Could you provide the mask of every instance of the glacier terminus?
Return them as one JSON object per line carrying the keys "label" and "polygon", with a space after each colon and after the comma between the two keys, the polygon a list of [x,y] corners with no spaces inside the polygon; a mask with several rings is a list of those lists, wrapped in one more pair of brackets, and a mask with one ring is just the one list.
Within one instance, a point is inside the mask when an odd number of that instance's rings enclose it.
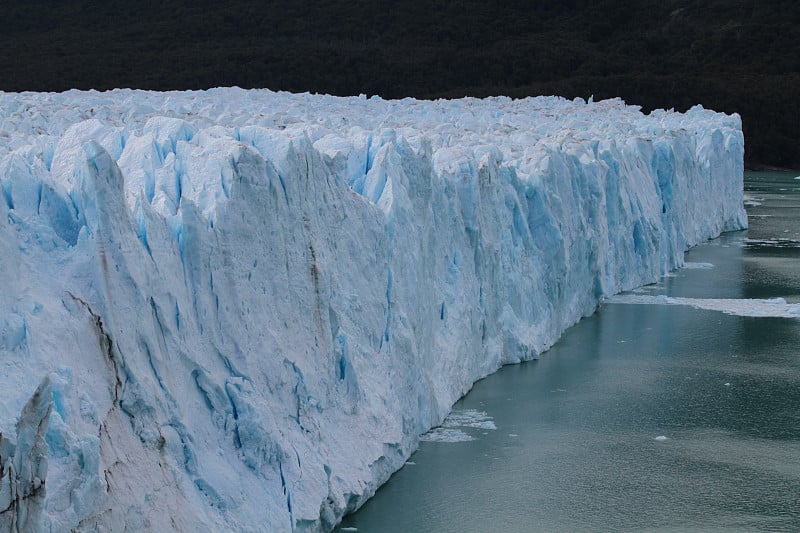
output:
{"label": "glacier terminus", "polygon": [[742,190],[744,143],[740,118],[695,107],[685,113],[658,110],[647,115],[617,99],[596,102],[547,97],[423,101],[281,93],[227,88],[193,92],[135,92],[0,93],[0,527],[5,531],[330,531],[344,514],[361,506],[415,451],[421,434],[441,423],[455,401],[477,381],[505,364],[536,358],[605,297],[652,282],[682,264],[685,249],[721,233],[746,227]]}

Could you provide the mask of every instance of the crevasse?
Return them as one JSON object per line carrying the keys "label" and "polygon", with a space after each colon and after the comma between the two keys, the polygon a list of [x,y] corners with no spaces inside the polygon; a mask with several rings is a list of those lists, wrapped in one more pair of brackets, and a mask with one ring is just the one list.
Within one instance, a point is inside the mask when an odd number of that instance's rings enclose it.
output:
{"label": "crevasse", "polygon": [[722,232],[747,226],[742,204],[743,144],[740,119],[695,107],[685,114],[660,111],[646,115],[618,100],[590,103],[552,98],[434,101],[345,98],[231,89],[176,93],[132,91],[0,94],[0,329],[0,529],[55,531],[78,529],[297,531],[330,530],[344,513],[359,507],[414,451],[420,434],[442,421],[452,405],[477,380],[505,364],[537,357],[568,327],[595,310],[600,298],[650,282],[682,264],[685,249]]}

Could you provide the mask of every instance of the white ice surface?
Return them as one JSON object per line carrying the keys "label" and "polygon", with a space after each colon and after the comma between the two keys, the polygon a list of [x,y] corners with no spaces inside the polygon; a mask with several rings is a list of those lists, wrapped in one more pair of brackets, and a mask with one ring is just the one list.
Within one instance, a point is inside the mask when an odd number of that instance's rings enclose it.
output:
{"label": "white ice surface", "polygon": [[685,114],[657,111],[648,116],[618,100],[589,103],[556,98],[423,101],[332,97],[217,88],[210,91],[162,93],[134,91],[0,94],[0,405],[0,526],[49,530],[314,531],[331,529],[344,513],[360,506],[414,452],[421,434],[442,422],[455,401],[478,379],[506,364],[536,357],[605,296],[652,282],[682,263],[685,248],[747,223],[742,205],[743,143],[740,119],[695,107]]}

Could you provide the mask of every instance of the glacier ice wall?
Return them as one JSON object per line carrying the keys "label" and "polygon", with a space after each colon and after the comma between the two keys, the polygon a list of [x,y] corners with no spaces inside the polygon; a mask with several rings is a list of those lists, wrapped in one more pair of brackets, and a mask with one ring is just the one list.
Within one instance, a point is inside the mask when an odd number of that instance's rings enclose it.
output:
{"label": "glacier ice wall", "polygon": [[134,91],[0,94],[0,366],[0,529],[56,531],[105,529],[287,531],[330,530],[345,512],[360,506],[416,448],[419,434],[440,422],[453,404],[477,380],[503,365],[536,357],[605,296],[649,282],[682,264],[685,248],[747,223],[742,206],[743,140],[739,118],[696,108],[684,114],[659,111],[647,116],[618,100],[590,103],[552,98],[420,102],[217,89],[203,92],[157,93]]}

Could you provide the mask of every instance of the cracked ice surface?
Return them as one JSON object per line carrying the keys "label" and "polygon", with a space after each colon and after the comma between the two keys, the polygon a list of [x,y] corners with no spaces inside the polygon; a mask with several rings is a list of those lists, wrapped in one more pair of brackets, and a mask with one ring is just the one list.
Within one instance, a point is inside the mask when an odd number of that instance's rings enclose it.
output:
{"label": "cracked ice surface", "polygon": [[742,206],[743,140],[739,118],[696,108],[684,114],[659,111],[647,116],[618,100],[589,103],[556,98],[423,101],[347,98],[225,89],[160,94],[136,91],[0,94],[0,365],[0,529],[91,530],[125,526],[134,530],[330,530],[344,513],[361,505],[411,454],[423,433],[444,420],[454,402],[477,380],[505,364],[536,357],[604,297],[651,282],[682,263],[685,248],[747,222]]}

